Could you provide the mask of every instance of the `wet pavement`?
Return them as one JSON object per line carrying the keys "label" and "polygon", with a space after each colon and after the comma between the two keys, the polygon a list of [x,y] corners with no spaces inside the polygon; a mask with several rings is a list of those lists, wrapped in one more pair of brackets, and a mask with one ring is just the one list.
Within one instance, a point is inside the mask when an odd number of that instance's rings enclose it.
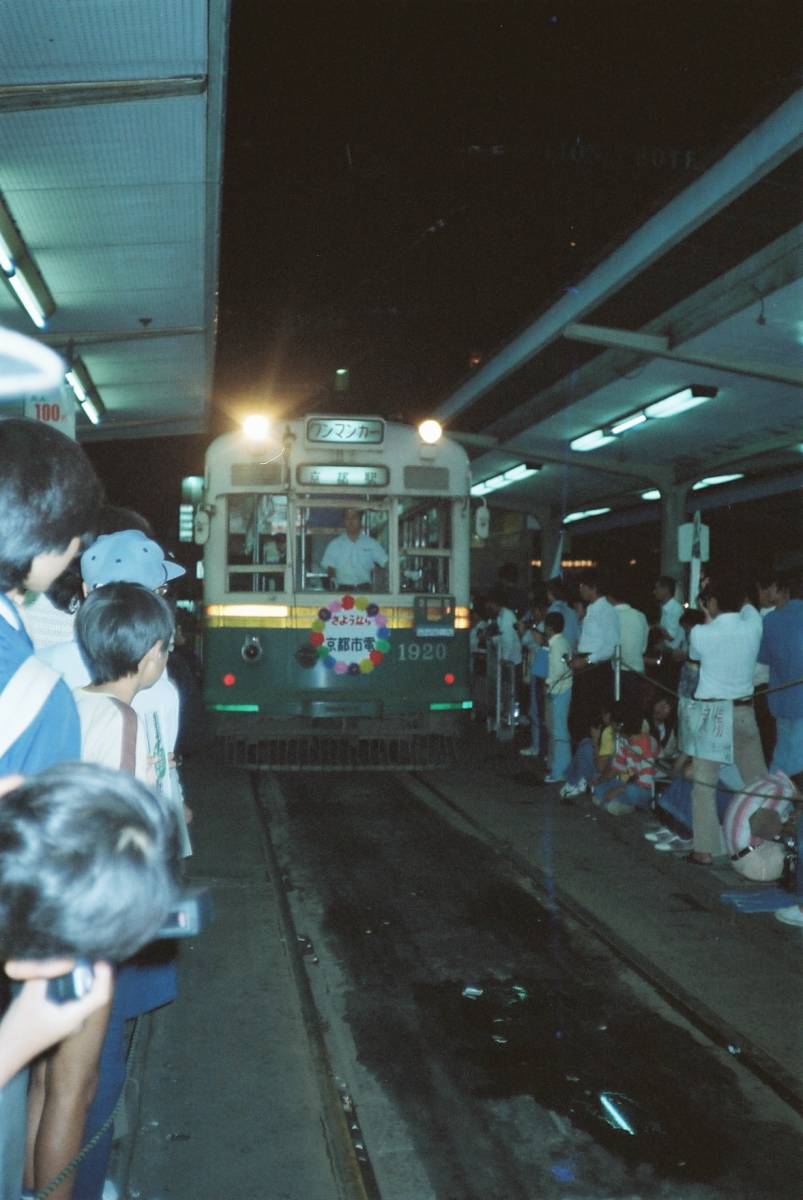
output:
{"label": "wet pavement", "polygon": [[259,1200],[707,1200],[801,1200],[800,1124],[788,1106],[742,1065],[754,1059],[787,1096],[799,1086],[799,931],[783,929],[767,913],[746,917],[719,901],[736,876],[697,871],[651,849],[640,825],[604,817],[584,803],[566,807],[509,753],[478,736],[466,745],[459,769],[420,777],[360,774],[261,776],[259,815],[247,776],[200,762],[190,769],[189,791],[196,814],[194,878],[212,883],[219,916],[214,928],[183,951],[180,1001],[156,1016],[133,1075],[141,1093],[130,1136],[117,1153],[117,1179],[127,1180],[129,1200],[227,1200],[234,1195]]}
{"label": "wet pavement", "polygon": [[[796,1132],[783,1122],[782,1105],[747,1080],[727,1051],[706,1042],[684,1024],[597,940],[536,898],[513,865],[475,834],[459,831],[394,777],[287,777],[268,796],[277,848],[291,884],[294,919],[312,930],[325,980],[313,989],[326,1021],[347,1028],[349,1048],[332,1045],[332,1055],[351,1076],[367,1144],[382,1196],[390,1200],[510,1200],[561,1197],[800,1197]],[[396,1137],[419,1166],[415,1182],[399,1162]],[[388,1105],[395,1115],[396,1129],[389,1133]]]}

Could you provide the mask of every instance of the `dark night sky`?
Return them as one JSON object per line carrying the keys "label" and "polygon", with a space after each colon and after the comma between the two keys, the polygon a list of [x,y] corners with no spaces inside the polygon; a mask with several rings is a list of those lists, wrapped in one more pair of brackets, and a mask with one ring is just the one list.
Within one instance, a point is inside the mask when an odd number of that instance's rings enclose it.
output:
{"label": "dark night sky", "polygon": [[[487,356],[574,281],[647,212],[685,184],[790,90],[800,65],[802,4],[797,0],[557,0],[317,3],[299,0],[233,0],[224,171],[220,312],[213,435],[230,427],[232,417],[258,402],[286,415],[333,404],[329,389],[336,366],[349,366],[351,391],[339,406],[416,418],[467,375],[471,353]],[[178,477],[202,466],[203,438],[148,442],[137,473],[120,468],[139,457],[131,443],[96,447],[91,454],[117,502],[134,502],[146,471],[151,513],[158,525],[174,520]]]}

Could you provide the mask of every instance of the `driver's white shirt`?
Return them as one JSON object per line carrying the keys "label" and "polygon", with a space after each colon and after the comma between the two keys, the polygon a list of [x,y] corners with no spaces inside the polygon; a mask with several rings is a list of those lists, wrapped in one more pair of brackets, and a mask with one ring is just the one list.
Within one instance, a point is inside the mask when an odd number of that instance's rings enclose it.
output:
{"label": "driver's white shirt", "polygon": [[377,540],[362,532],[354,541],[344,532],[332,540],[325,549],[320,566],[325,570],[333,566],[337,584],[361,585],[372,583],[372,572],[375,565],[383,567],[388,563],[388,555]]}

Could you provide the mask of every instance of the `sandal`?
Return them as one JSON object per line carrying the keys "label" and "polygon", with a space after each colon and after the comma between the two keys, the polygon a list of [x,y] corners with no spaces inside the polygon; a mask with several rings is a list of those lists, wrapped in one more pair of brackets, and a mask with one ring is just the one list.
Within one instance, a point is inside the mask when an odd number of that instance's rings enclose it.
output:
{"label": "sandal", "polygon": [[713,866],[713,858],[701,858],[693,851],[685,855],[683,860],[693,865],[709,867]]}

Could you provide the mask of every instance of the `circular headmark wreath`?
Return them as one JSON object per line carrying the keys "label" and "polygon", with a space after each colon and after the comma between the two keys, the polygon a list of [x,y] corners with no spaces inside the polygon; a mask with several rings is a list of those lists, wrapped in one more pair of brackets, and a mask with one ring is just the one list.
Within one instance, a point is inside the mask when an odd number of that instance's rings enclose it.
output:
{"label": "circular headmark wreath", "polygon": [[339,675],[367,675],[381,664],[390,648],[390,631],[387,618],[378,605],[362,595],[356,597],[346,594],[339,600],[332,601],[318,611],[317,619],[312,622],[309,641],[316,651],[324,666]]}

